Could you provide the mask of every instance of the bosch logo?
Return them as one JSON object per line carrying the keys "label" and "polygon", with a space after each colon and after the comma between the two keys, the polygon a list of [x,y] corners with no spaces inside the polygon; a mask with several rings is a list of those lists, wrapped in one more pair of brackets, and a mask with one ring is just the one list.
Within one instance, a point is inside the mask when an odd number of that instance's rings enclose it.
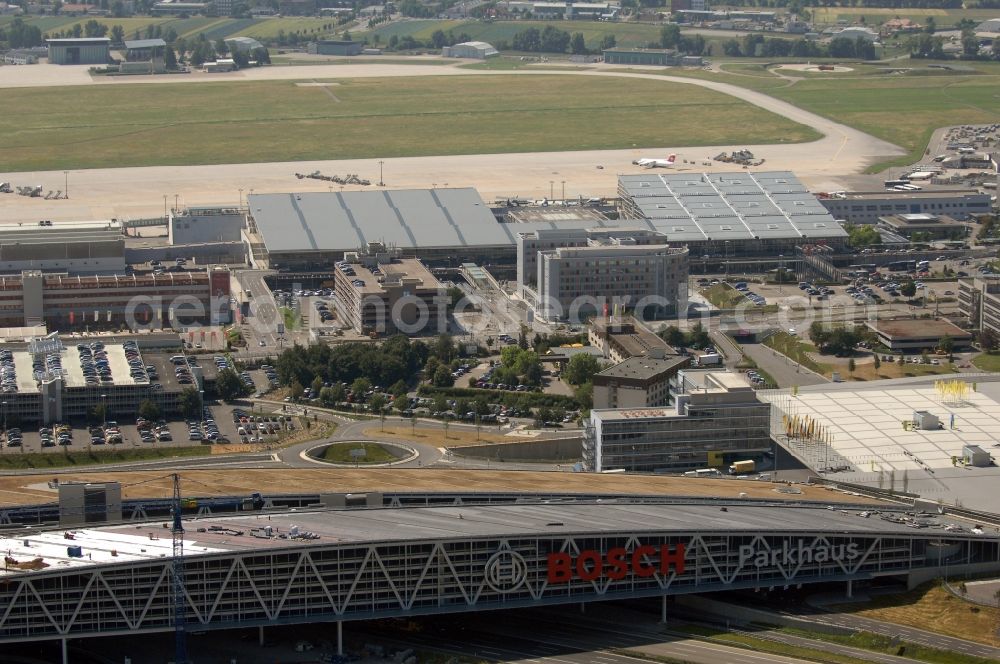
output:
{"label": "bosch logo", "polygon": [[516,591],[524,584],[527,578],[527,564],[523,557],[515,551],[505,550],[496,553],[487,561],[484,572],[486,584],[497,593],[504,594]]}

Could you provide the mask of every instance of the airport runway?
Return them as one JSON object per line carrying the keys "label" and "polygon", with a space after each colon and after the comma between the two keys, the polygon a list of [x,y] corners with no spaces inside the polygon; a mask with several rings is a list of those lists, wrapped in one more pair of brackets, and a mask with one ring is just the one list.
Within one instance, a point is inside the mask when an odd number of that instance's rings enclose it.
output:
{"label": "airport runway", "polygon": [[[496,197],[547,198],[553,188],[561,195],[564,181],[566,198],[615,195],[618,174],[644,172],[630,163],[637,157],[678,153],[678,171],[733,171],[733,165],[707,161],[718,152],[746,148],[767,160],[760,170],[791,170],[816,191],[843,188],[837,177],[856,175],[878,159],[904,154],[899,147],[767,95],[722,82],[649,73],[637,68],[626,73],[599,68],[583,71],[538,70],[490,71],[462,69],[450,66],[357,64],[261,68],[238,72],[235,77],[207,77],[203,74],[117,79],[115,83],[96,82],[78,68],[12,67],[0,69],[0,87],[26,86],[28,78],[47,85],[122,84],[149,82],[150,78],[163,82],[222,81],[440,75],[618,76],[697,86],[728,94],[817,130],[825,136],[815,142],[789,145],[722,145],[692,148],[660,146],[613,150],[414,157],[385,159],[383,175],[387,188],[475,187],[489,203]],[[370,159],[155,167],[12,173],[0,173],[0,181],[40,185],[46,190],[62,190],[68,180],[69,200],[48,201],[7,194],[0,210],[0,223],[32,222],[39,219],[122,219],[161,216],[168,204],[190,205],[237,204],[250,192],[328,191],[329,184],[295,177],[296,172],[354,173],[378,182],[379,171],[378,156]],[[29,70],[39,76],[25,77],[20,70]]]}

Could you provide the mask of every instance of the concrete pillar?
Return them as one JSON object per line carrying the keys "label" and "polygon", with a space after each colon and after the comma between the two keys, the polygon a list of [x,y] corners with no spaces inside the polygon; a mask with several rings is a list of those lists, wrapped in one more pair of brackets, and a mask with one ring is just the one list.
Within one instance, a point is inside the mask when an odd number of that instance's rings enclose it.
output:
{"label": "concrete pillar", "polygon": [[661,598],[661,624],[667,624],[667,596],[663,595]]}
{"label": "concrete pillar", "polygon": [[68,640],[65,638],[61,639],[62,664],[69,664],[68,651]]}
{"label": "concrete pillar", "polygon": [[343,624],[341,620],[336,623],[337,627],[337,654],[341,657],[343,654],[343,633],[342,628]]}
{"label": "concrete pillar", "polygon": [[258,636],[259,646],[263,646],[265,641],[264,626],[260,625],[258,628]]}
{"label": "concrete pillar", "polygon": [[853,598],[853,580],[847,580],[846,585],[846,598]]}

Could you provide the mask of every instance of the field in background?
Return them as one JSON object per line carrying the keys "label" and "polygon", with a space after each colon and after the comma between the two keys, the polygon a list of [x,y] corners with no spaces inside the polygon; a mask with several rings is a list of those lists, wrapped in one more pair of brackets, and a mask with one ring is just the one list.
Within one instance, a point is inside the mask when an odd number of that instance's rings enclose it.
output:
{"label": "field in background", "polygon": [[[404,156],[608,149],[645,145],[691,146],[736,143],[754,144],[816,140],[817,132],[730,96],[691,86],[642,80],[559,76],[497,76],[343,79],[335,87],[336,101],[325,88],[298,86],[293,80],[186,85],[135,85],[9,89],[0,98],[0,161],[10,170],[202,164]],[[697,123],[669,119],[698,117]],[[23,108],[38,109],[25,116]]]}
{"label": "field in background", "polygon": [[[211,40],[236,36],[249,36],[264,39],[274,38],[282,31],[289,33],[297,31],[310,37],[333,36],[335,19],[330,17],[300,17],[257,19],[244,19],[197,17],[188,18],[156,17],[115,18],[110,17],[27,17],[24,22],[38,27],[43,33],[71,29],[76,24],[84,25],[92,19],[106,26],[122,25],[127,39],[134,39],[138,30],[144,38],[147,26],[158,26],[165,32],[172,28],[179,37],[187,39],[196,37],[201,33]],[[9,22],[14,17],[0,17],[0,25]]]}

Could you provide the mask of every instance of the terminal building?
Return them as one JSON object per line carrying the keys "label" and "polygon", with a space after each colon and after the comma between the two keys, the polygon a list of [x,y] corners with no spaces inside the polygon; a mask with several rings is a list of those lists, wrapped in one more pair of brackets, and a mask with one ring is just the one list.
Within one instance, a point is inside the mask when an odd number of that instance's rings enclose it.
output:
{"label": "terminal building", "polygon": [[891,350],[897,352],[913,352],[932,351],[937,348],[944,337],[952,339],[954,352],[959,352],[970,349],[973,338],[971,333],[946,320],[920,319],[881,319],[876,321],[869,322],[865,324],[877,334],[879,342]]}
{"label": "terminal building", "polygon": [[[636,309],[642,318],[662,318],[687,310],[688,252],[687,248],[666,246],[663,235],[642,230],[634,232],[629,229],[593,230],[539,231],[518,236],[518,274],[528,281],[519,283],[519,291],[539,316],[547,320],[579,320],[612,308]],[[536,275],[531,275],[530,263],[536,263]]]}
{"label": "terminal building", "polygon": [[966,220],[970,215],[987,214],[991,211],[991,196],[972,189],[941,189],[930,191],[898,191],[890,190],[874,192],[843,192],[819,197],[820,203],[839,221],[855,224],[877,224],[880,217],[901,214],[916,214],[947,215],[953,219]]}
{"label": "terminal building", "polygon": [[31,270],[47,272],[55,271],[79,274],[122,273],[125,268],[125,238],[121,224],[117,221],[97,222],[47,222],[36,225],[0,224],[0,273],[17,273],[23,270]]}
{"label": "terminal building", "polygon": [[622,225],[640,225],[663,234],[672,246],[687,245],[693,255],[740,256],[792,254],[797,246],[809,244],[840,248],[846,246],[847,232],[791,172],[736,172],[732,173],[681,173],[626,175],[619,176],[618,188]]}
{"label": "terminal building", "polygon": [[395,258],[382,246],[373,243],[365,253],[349,253],[343,261],[337,264],[334,280],[336,293],[345,319],[357,333],[373,335],[389,335],[399,332],[410,335],[434,334],[446,331],[447,298],[444,288],[432,273],[419,260],[410,258]]}
{"label": "terminal building", "polygon": [[594,472],[623,469],[630,472],[675,473],[707,468],[718,468],[734,461],[760,456],[771,449],[770,426],[770,404],[759,401],[754,389],[742,375],[722,372],[682,372],[680,381],[688,381],[688,387],[676,393],[674,408],[641,408],[593,409],[584,427],[583,462],[586,470]]}

